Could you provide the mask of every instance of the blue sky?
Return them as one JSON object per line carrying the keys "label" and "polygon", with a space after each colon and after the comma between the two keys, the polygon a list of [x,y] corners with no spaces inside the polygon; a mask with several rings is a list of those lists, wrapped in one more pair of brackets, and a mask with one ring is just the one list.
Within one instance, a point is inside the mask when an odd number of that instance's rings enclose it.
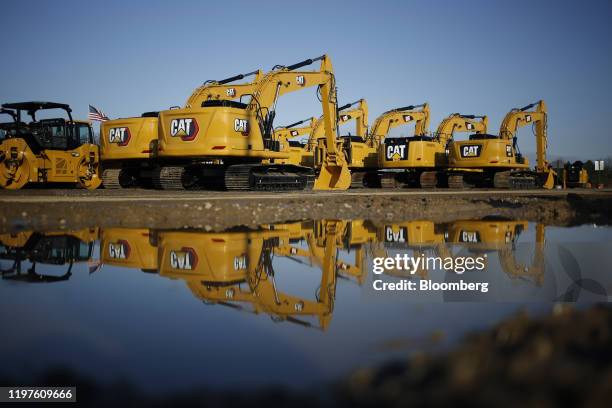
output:
{"label": "blue sky", "polygon": [[[432,110],[432,129],[448,114],[455,112],[489,115],[490,131],[495,133],[507,110],[544,98],[549,106],[549,154],[597,159],[612,154],[608,121],[611,116],[612,73],[612,3],[604,0],[581,3],[564,1],[510,2],[494,1],[370,2],[292,2],[112,1],[100,2],[42,1],[38,2],[6,2],[2,7],[3,62],[0,66],[0,102],[38,99],[71,103],[78,117],[85,117],[90,103],[104,110],[110,117],[123,117],[183,104],[193,89],[206,79],[219,79],[260,68],[267,70],[276,64],[289,64],[326,53],[330,54],[336,72],[340,104],[366,97],[370,107],[370,124],[383,110],[428,101]],[[320,113],[313,89],[283,97],[278,104],[277,126]],[[519,144],[524,152],[535,151],[535,142],[530,129],[521,132]]]}

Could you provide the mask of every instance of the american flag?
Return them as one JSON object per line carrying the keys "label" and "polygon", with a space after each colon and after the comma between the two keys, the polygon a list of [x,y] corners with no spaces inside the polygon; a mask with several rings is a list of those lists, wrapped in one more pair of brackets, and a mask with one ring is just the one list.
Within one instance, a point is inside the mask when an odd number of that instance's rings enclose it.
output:
{"label": "american flag", "polygon": [[91,105],[89,105],[89,113],[88,117],[90,119],[88,120],[104,122],[110,119],[100,110]]}

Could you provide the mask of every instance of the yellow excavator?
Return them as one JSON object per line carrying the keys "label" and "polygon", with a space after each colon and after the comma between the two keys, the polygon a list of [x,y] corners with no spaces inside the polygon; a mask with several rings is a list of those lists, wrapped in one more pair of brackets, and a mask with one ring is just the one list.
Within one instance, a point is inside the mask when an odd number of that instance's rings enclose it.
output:
{"label": "yellow excavator", "polygon": [[[449,166],[448,185],[452,188],[486,187],[505,188],[515,189],[541,187],[548,189],[553,189],[556,175],[552,167],[546,160],[547,138],[547,110],[544,100],[520,108],[516,108],[507,113],[501,125],[498,136],[484,133],[470,135],[469,140],[459,141],[454,140],[449,143]],[[517,141],[517,130],[527,125],[533,125],[536,139],[536,146],[537,162],[534,170],[530,169],[529,161],[519,151]]]}
{"label": "yellow excavator", "polygon": [[[154,179],[154,185],[164,189],[182,189],[195,182],[212,183],[219,179],[227,190],[302,190],[313,187],[318,190],[347,189],[350,184],[350,175],[344,155],[336,148],[337,134],[337,103],[335,78],[330,58],[325,55],[288,66],[276,66],[258,82],[248,104],[235,102],[197,108],[160,111],[159,157],[172,164],[163,165]],[[280,142],[273,138],[274,120],[278,98],[287,93],[305,89],[315,86],[322,105],[324,130],[327,148],[321,161],[322,165],[317,176],[312,168],[288,164],[276,163],[276,159],[289,159],[289,154],[280,150]],[[298,70],[317,61],[322,63],[317,71],[300,71]]]}
{"label": "yellow excavator", "polygon": [[[112,189],[138,186],[151,188],[153,176],[159,172],[159,166],[163,164],[158,154],[159,118],[159,112],[144,112],[140,117],[122,118],[103,122],[101,126],[101,154],[104,170],[102,175],[104,188]],[[261,69],[244,74],[237,75],[221,80],[208,80],[192,92],[185,104],[185,109],[194,109],[203,106],[220,106],[230,101],[238,99],[245,95],[253,93],[255,85],[263,75]],[[236,84],[233,82],[252,77],[252,82]]]}
{"label": "yellow excavator", "polygon": [[[42,233],[27,231],[15,233],[0,234],[0,260],[12,262],[11,266],[5,269],[0,267],[1,278],[6,280],[33,283],[49,283],[65,281],[70,279],[74,265],[80,263],[87,262],[89,266],[88,271],[92,273],[99,269],[99,265],[92,262],[95,242],[98,238],[98,228],[93,228],[71,231],[54,231]],[[61,274],[46,273],[37,271],[37,264],[48,265],[68,265],[67,269]],[[30,267],[24,271],[21,264],[26,261],[30,261]]]}
{"label": "yellow excavator", "polygon": [[[293,164],[319,168],[321,164],[320,162],[315,163],[315,155],[320,139],[322,142],[322,146],[325,146],[325,129],[323,117],[317,119],[313,117],[274,129],[274,138],[281,143],[280,148],[281,151],[289,151],[290,157],[287,159],[274,159],[274,163]],[[357,134],[367,134],[367,102],[362,99],[357,101],[338,107],[337,124],[341,125],[353,120],[356,122],[356,130]],[[306,143],[302,143],[294,138],[307,134],[309,135]],[[341,148],[347,138],[352,136],[339,136],[338,147]],[[324,150],[320,150],[318,157],[324,157]],[[349,170],[352,164],[349,162]],[[307,125],[301,127],[305,122]],[[352,107],[358,105],[356,108]]]}
{"label": "yellow excavator", "polygon": [[[377,117],[370,136],[377,141],[380,172],[378,184],[382,187],[395,187],[397,183],[410,184],[418,184],[420,175],[423,171],[443,164],[444,148],[436,138],[427,136],[430,119],[430,110],[428,102],[418,105],[413,105],[388,111]],[[392,128],[409,124],[414,122],[414,136],[391,138],[387,137]]]}
{"label": "yellow excavator", "polygon": [[[89,122],[72,119],[72,111],[68,104],[50,102],[22,102],[2,104],[2,113],[9,114],[12,118],[13,122],[0,124],[3,135],[0,145],[0,187],[7,189],[19,189],[28,184],[69,183],[88,189],[96,189],[101,184],[99,147],[94,144],[92,128]],[[40,110],[59,109],[65,111],[69,119],[59,118],[37,120],[36,115]],[[21,121],[24,111],[32,120],[27,124]]]}
{"label": "yellow excavator", "polygon": [[[294,164],[309,167],[314,167],[314,151],[310,147],[310,142],[303,143],[295,139],[300,136],[313,134],[318,122],[318,118],[312,117],[288,125],[279,127],[274,130],[273,138],[280,143],[279,151],[284,151],[289,153],[289,158],[285,159],[274,159],[274,163],[285,164]],[[301,127],[304,123],[308,123]]]}
{"label": "yellow excavator", "polygon": [[422,123],[415,125],[415,136],[402,138],[386,138],[384,148],[381,152],[382,168],[383,168],[381,184],[386,187],[393,187],[397,184],[427,188],[433,188],[445,184],[445,169],[448,164],[446,151],[448,142],[453,139],[455,133],[462,132],[473,132],[477,134],[486,133],[488,122],[487,116],[469,115],[454,113],[445,118],[439,125],[432,138],[425,134],[428,115],[428,107],[425,103],[421,111],[415,111],[408,116],[412,118],[419,118]]}

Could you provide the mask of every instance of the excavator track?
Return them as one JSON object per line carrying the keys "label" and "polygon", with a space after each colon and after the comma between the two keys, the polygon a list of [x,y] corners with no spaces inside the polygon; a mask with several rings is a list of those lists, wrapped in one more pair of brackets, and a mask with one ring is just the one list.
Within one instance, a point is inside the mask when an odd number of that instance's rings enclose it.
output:
{"label": "excavator track", "polygon": [[183,182],[186,170],[184,167],[164,166],[160,167],[155,171],[151,181],[154,188],[158,189],[169,190],[181,190],[185,189]]}
{"label": "excavator track", "polygon": [[531,189],[536,188],[537,184],[535,175],[525,172],[520,172],[505,171],[501,172],[498,172],[494,174],[493,183],[495,188],[510,189]]}
{"label": "excavator track", "polygon": [[461,174],[453,174],[448,176],[448,184],[449,188],[454,189],[466,189],[467,185],[465,184],[463,175]]}
{"label": "excavator track", "polygon": [[438,173],[435,171],[426,171],[421,173],[419,179],[419,183],[421,188],[435,188],[437,187],[438,177]]}
{"label": "excavator track", "polygon": [[105,169],[102,174],[102,183],[105,189],[119,189],[123,188],[122,181],[121,183],[123,169]]}
{"label": "excavator track", "polygon": [[286,168],[274,166],[264,166],[260,164],[239,164],[229,166],[226,170],[224,176],[224,182],[226,190],[235,191],[246,191],[250,190],[261,191],[275,191],[306,190],[311,189],[314,185],[315,178],[314,174],[309,174],[303,173]]}
{"label": "excavator track", "polygon": [[380,187],[383,188],[397,188],[398,184],[396,180],[396,175],[392,173],[384,173],[380,175]]}
{"label": "excavator track", "polygon": [[351,175],[351,183],[350,188],[354,189],[357,188],[363,188],[365,187],[364,183],[364,179],[366,174],[365,172],[352,172]]}

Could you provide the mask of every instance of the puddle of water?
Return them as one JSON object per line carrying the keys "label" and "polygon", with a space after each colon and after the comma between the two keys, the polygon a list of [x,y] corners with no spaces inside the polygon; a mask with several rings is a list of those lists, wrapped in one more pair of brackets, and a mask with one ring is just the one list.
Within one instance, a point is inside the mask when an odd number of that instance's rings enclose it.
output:
{"label": "puddle of water", "polygon": [[[535,314],[547,312],[556,301],[582,302],[609,301],[612,293],[612,229],[589,225],[570,228],[548,227],[519,220],[483,219],[438,224],[427,220],[384,225],[363,221],[312,221],[261,226],[257,230],[235,229],[223,232],[113,228],[39,233],[32,231],[0,236],[0,267],[0,320],[3,326],[2,375],[22,377],[59,365],[104,382],[121,378],[144,389],[157,392],[184,389],[200,385],[227,387],[279,384],[301,387],[336,379],[354,369],[421,351],[435,352],[450,347],[468,332],[489,327],[504,317],[524,308]],[[484,269],[459,273],[436,264],[407,268],[400,261],[380,274],[373,273],[378,259],[404,257],[447,260],[456,267],[460,258],[483,259]],[[489,290],[375,290],[376,285],[423,281],[433,284],[487,283]]]}

